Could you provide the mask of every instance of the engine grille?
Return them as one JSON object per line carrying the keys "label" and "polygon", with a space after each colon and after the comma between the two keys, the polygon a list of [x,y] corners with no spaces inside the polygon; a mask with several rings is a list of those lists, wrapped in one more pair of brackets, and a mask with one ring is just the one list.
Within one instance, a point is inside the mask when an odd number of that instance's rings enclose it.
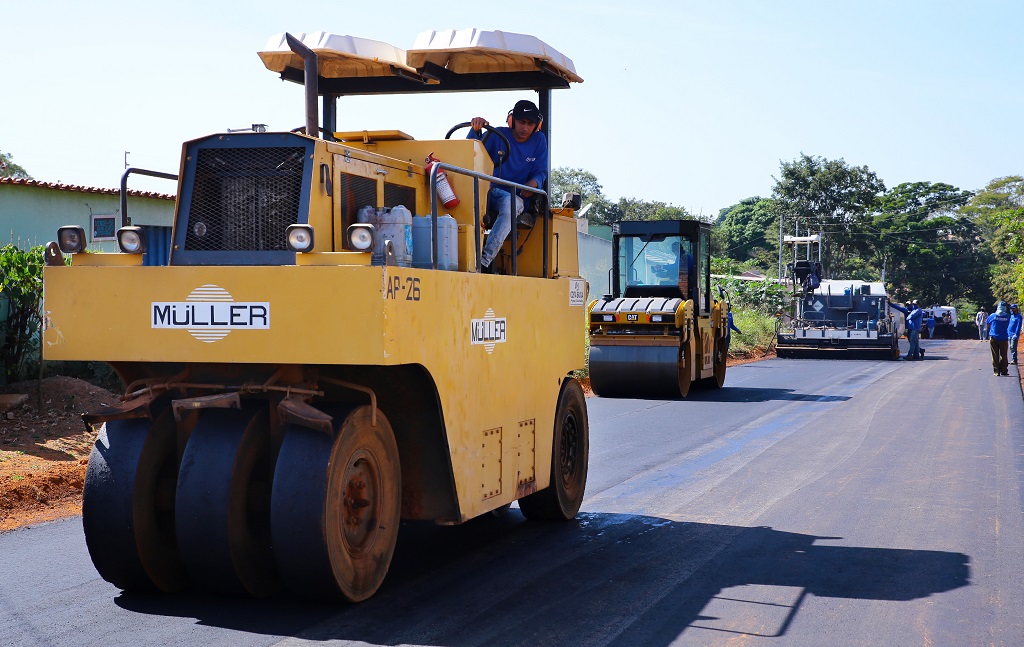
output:
{"label": "engine grille", "polygon": [[272,251],[287,250],[285,234],[287,226],[298,222],[306,148],[300,147],[274,147],[270,148],[212,148],[199,150],[197,154],[195,180],[192,193],[184,249],[194,251]]}

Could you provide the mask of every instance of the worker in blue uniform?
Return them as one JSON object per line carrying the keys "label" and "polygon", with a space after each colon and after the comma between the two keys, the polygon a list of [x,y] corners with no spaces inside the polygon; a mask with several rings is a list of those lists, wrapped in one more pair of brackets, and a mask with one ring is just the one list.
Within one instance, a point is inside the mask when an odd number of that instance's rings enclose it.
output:
{"label": "worker in blue uniform", "polygon": [[911,360],[923,359],[924,354],[924,350],[920,348],[920,342],[919,342],[924,312],[919,306],[917,299],[910,301],[906,308],[893,302],[889,302],[889,306],[903,313],[906,319],[907,335],[910,345],[906,359]]}
{"label": "worker in blue uniform", "polygon": [[1022,327],[1022,317],[1017,304],[1010,304],[1010,320],[1008,327],[1009,362],[1017,366],[1018,351],[1017,347]]}
{"label": "worker in blue uniform", "polygon": [[731,304],[727,304],[727,325],[725,343],[726,352],[727,354],[731,340],[731,333],[734,329],[738,334],[742,334],[742,332],[734,323],[733,314],[731,310]]}
{"label": "worker in blue uniform", "polygon": [[988,316],[986,323],[987,324],[994,375],[1008,375],[1008,362],[1007,355],[1009,334],[1008,330],[1011,317],[1006,301],[999,301],[996,312]]}
{"label": "worker in blue uniform", "polygon": [[[508,115],[507,126],[500,126],[494,129],[507,137],[510,147],[507,157],[494,172],[496,177],[531,187],[542,188],[545,184],[549,167],[548,146],[545,134],[541,130],[543,117],[536,105],[528,100],[521,100],[516,103]],[[481,256],[481,264],[485,272],[492,272],[491,266],[511,230],[513,220],[521,214],[535,196],[531,193],[495,184],[489,190],[487,198],[487,212],[496,214]],[[496,166],[499,162],[499,155],[504,153],[504,144],[498,136],[484,139],[484,146]],[[483,139],[483,127],[490,125],[481,116],[471,119],[471,129],[467,135],[467,139]]]}

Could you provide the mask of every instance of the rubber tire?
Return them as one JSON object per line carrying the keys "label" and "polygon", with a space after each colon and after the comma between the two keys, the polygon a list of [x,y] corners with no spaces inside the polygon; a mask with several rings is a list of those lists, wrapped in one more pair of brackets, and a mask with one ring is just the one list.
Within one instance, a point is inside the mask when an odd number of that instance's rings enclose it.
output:
{"label": "rubber tire", "polygon": [[197,586],[214,592],[262,597],[270,595],[280,589],[280,581],[274,567],[270,541],[271,442],[266,404],[259,403],[242,409],[209,409],[202,411],[186,446],[182,459],[176,495],[175,521],[179,549],[187,572]]}
{"label": "rubber tire", "polygon": [[678,379],[678,389],[680,397],[686,398],[693,382],[692,375],[693,373],[691,364],[693,360],[693,354],[689,348],[695,332],[691,334],[691,339],[680,344],[679,356],[677,373]]}
{"label": "rubber tire", "polygon": [[[392,559],[399,531],[401,508],[401,473],[398,447],[391,427],[383,412],[377,411],[377,427],[371,426],[371,408],[361,405],[349,411],[329,412],[335,419],[335,438],[331,438],[323,432],[295,426],[287,428],[277,463],[272,498],[272,532],[275,558],[287,587],[300,595],[330,598],[341,597],[351,602],[360,602],[372,596],[383,583]],[[357,508],[347,502],[357,496],[367,502]],[[349,518],[360,518],[357,525],[345,523]]]}
{"label": "rubber tire", "polygon": [[573,519],[579,511],[584,497],[589,457],[589,427],[585,397],[582,387],[577,380],[569,378],[565,381],[559,399],[554,422],[551,474],[550,486],[519,500],[520,510],[528,520],[564,521]]}
{"label": "rubber tire", "polygon": [[177,473],[177,452],[174,420],[168,408],[154,422],[147,419],[116,420],[107,422],[97,438],[89,460],[83,492],[82,521],[87,547],[93,563],[101,577],[122,590],[148,592],[156,591],[175,592],[187,588],[188,580],[178,555],[174,535],[173,491]]}
{"label": "rubber tire", "polygon": [[726,338],[717,338],[715,341],[715,350],[714,375],[706,381],[714,388],[722,388],[725,382],[727,367],[728,348],[726,345]]}

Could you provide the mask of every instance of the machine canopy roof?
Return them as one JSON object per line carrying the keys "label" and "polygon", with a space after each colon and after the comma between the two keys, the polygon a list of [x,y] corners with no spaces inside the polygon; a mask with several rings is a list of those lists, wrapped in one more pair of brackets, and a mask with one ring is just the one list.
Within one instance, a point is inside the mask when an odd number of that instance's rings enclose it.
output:
{"label": "machine canopy roof", "polygon": [[[318,94],[374,94],[486,90],[513,90],[569,87],[569,82],[583,82],[570,59],[534,36],[499,31],[463,30],[425,31],[417,36],[413,49],[404,50],[384,42],[324,32],[295,34],[295,38],[317,55]],[[290,49],[282,32],[271,37],[259,55],[268,69],[280,73],[285,80],[303,83],[303,60]]]}

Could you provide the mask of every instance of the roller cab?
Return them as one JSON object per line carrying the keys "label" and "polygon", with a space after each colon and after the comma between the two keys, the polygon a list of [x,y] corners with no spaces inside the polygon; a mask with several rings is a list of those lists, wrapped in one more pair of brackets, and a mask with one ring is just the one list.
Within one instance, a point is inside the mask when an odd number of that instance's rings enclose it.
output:
{"label": "roller cab", "polygon": [[612,293],[591,302],[589,307],[590,351],[589,362],[591,383],[595,393],[605,397],[686,397],[692,384],[702,380],[717,388],[724,384],[727,350],[725,301],[713,298],[710,280],[710,229],[707,224],[689,220],[673,221],[627,221],[615,223],[612,230]]}

